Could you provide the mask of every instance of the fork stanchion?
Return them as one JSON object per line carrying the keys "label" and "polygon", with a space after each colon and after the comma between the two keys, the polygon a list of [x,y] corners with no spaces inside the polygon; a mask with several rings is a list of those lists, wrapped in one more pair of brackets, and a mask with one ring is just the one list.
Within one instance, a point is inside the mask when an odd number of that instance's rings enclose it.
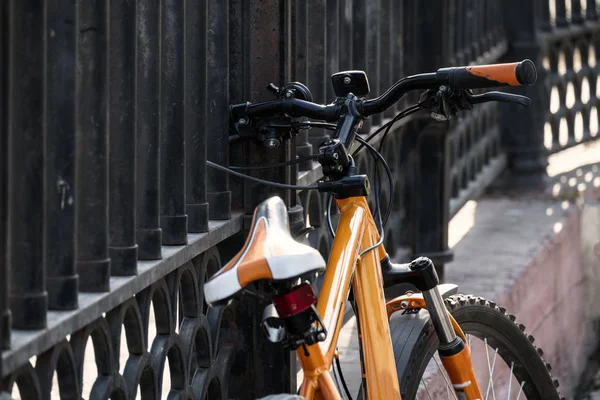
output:
{"label": "fork stanchion", "polygon": [[109,100],[108,113],[110,138],[109,169],[109,253],[111,260],[111,274],[115,276],[137,275],[138,248],[135,240],[135,202],[136,180],[135,172],[136,154],[135,119],[135,48],[136,44],[135,15],[135,2],[117,2],[110,5],[108,58],[109,74],[108,88]]}
{"label": "fork stanchion", "polygon": [[138,245],[138,259],[143,260],[154,260],[162,258],[162,231],[160,227],[159,217],[160,213],[159,196],[160,165],[159,114],[159,21],[160,14],[159,0],[139,0],[137,5],[136,94],[136,164],[136,241]]}
{"label": "fork stanchion", "polygon": [[75,33],[75,25],[62,22],[75,20],[76,9],[74,3],[56,1],[47,3],[46,12],[46,23],[48,31],[54,32],[54,36],[46,36],[46,68],[45,153],[44,182],[45,202],[44,245],[49,309],[70,310],[78,308],[78,276],[75,269],[74,259],[75,239],[74,233],[75,223],[74,191],[75,185],[74,155],[75,151],[75,54],[76,50]]}
{"label": "fork stanchion", "polygon": [[185,9],[185,47],[184,51],[185,59],[185,100],[185,128],[186,154],[186,211],[188,215],[188,232],[208,232],[209,205],[207,201],[206,184],[207,133],[205,123],[207,116],[206,68],[207,64],[206,47],[207,2],[188,2]]}
{"label": "fork stanchion", "polygon": [[184,38],[184,5],[183,0],[162,0],[161,4],[160,77],[160,128],[161,134],[160,185],[161,224],[163,245],[187,245],[187,217],[185,207],[185,149],[184,126],[184,54],[183,50]]}
{"label": "fork stanchion", "polygon": [[9,279],[9,300],[12,313],[12,328],[27,330],[44,329],[46,325],[47,299],[43,253],[43,232],[39,225],[43,219],[44,197],[41,193],[43,189],[43,140],[41,140],[43,129],[43,81],[44,77],[43,42],[44,11],[35,2],[16,0],[12,0],[8,6],[10,13],[8,20],[8,30],[11,41],[8,57],[8,81],[9,85],[7,98],[9,131],[8,136],[8,225],[7,251],[10,268]]}
{"label": "fork stanchion", "polygon": [[[207,159],[221,165],[229,165],[229,143],[223,136],[229,129],[229,115],[228,111],[229,97],[229,3],[216,0],[210,0],[208,4],[207,41],[207,58],[206,89],[211,101],[207,101],[207,118],[206,122],[207,142]],[[210,167],[207,171],[207,197],[209,204],[209,219],[222,220],[230,219],[231,214],[231,193],[229,189],[229,181],[228,174]]]}
{"label": "fork stanchion", "polygon": [[95,27],[95,29],[85,29],[79,33],[77,56],[78,72],[76,85],[78,108],[76,135],[76,207],[76,266],[79,277],[79,288],[81,292],[101,292],[110,290],[110,260],[108,256],[108,138],[106,126],[106,109],[107,105],[106,90],[106,54],[107,44],[106,21],[107,5],[103,2],[91,0],[82,0],[78,6],[79,27]]}

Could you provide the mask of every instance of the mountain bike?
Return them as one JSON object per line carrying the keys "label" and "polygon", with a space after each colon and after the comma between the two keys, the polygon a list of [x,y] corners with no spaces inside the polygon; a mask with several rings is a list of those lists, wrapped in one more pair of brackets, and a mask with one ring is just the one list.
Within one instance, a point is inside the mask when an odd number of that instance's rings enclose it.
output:
{"label": "mountain bike", "polygon": [[[315,127],[332,130],[330,138],[318,147],[317,160],[322,167],[323,177],[315,186],[297,186],[265,181],[211,162],[210,166],[238,176],[285,189],[317,190],[328,194],[336,203],[339,215],[328,264],[317,250],[291,236],[286,205],[277,195],[256,206],[247,240],[239,253],[204,284],[205,300],[212,305],[227,304],[243,292],[253,290],[257,284],[272,301],[264,310],[262,324],[268,339],[296,352],[304,374],[298,393],[272,398],[341,399],[343,394],[352,399],[344,379],[334,380],[334,359],[340,375],[337,344],[347,301],[353,307],[358,327],[362,380],[358,397],[372,399],[456,398],[471,400],[493,398],[500,398],[559,399],[558,386],[534,341],[506,310],[481,297],[459,294],[456,284],[441,284],[433,262],[424,256],[405,264],[393,263],[383,246],[383,229],[391,211],[391,200],[384,214],[377,197],[374,210],[370,210],[366,199],[372,188],[368,177],[357,170],[354,160],[359,151],[368,150],[383,166],[388,177],[389,193],[393,193],[390,168],[372,144],[372,139],[382,131],[386,135],[396,121],[420,110],[428,111],[434,119],[443,121],[480,103],[498,101],[530,106],[530,98],[505,92],[474,94],[473,90],[505,86],[531,85],[537,80],[537,72],[533,62],[526,60],[516,63],[442,68],[435,71],[402,78],[380,96],[368,100],[369,84],[364,71],[343,71],[330,76],[336,99],[328,105],[315,104],[307,86],[294,81],[281,87],[269,86],[276,96],[273,100],[231,105],[230,113],[235,140],[249,140],[265,148],[275,148],[304,129]],[[406,93],[416,90],[423,91],[417,104],[404,110],[368,137],[358,134],[364,120],[395,105]],[[386,303],[383,290],[388,287],[408,283],[415,289]],[[324,274],[318,300],[310,281],[316,272]],[[485,357],[475,358],[471,352],[485,347]],[[379,173],[376,168],[373,186],[378,195]],[[496,370],[503,362],[506,369],[502,376]],[[441,386],[429,386],[432,381],[442,382]]]}

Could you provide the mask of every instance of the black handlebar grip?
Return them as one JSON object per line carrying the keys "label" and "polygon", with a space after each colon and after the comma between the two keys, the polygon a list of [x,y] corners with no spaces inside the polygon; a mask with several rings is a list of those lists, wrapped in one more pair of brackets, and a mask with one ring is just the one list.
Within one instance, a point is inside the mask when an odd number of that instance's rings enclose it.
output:
{"label": "black handlebar grip", "polygon": [[505,86],[511,86],[530,85],[535,83],[537,78],[537,72],[534,63],[527,59],[521,62],[513,63],[493,64],[463,67],[445,68],[439,69],[436,73],[436,77],[440,83],[449,85],[455,89],[470,89],[487,88]]}

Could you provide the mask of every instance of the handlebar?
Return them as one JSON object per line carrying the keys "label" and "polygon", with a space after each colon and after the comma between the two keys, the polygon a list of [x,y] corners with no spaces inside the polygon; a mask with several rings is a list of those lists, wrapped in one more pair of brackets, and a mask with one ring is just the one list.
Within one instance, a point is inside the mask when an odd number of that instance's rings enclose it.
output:
{"label": "handlebar", "polygon": [[[402,79],[394,84],[384,93],[378,97],[370,100],[360,99],[357,105],[357,110],[363,117],[382,112],[393,105],[408,92],[419,89],[434,89],[444,85],[458,90],[527,85],[535,83],[537,76],[536,68],[533,62],[527,59],[521,62],[458,67],[440,68],[434,73],[427,73],[410,76]],[[328,105],[322,105],[304,100],[292,98],[283,99],[252,103],[239,104],[230,106],[230,112],[234,121],[244,118],[253,118],[267,116],[283,112],[292,116],[301,116],[328,121],[336,121],[344,111],[342,105],[338,102]]]}

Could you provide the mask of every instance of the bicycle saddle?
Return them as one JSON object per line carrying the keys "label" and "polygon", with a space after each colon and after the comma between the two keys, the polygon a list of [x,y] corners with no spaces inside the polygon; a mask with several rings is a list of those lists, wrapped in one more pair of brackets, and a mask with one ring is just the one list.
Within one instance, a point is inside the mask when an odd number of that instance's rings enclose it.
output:
{"label": "bicycle saddle", "polygon": [[281,198],[274,196],[260,203],[255,209],[250,232],[242,249],[204,285],[205,300],[211,305],[226,303],[248,285],[253,282],[264,279],[279,281],[298,278],[309,273],[324,271],[326,264],[320,253],[315,249],[307,245],[302,244],[293,239],[290,233],[287,208]]}

